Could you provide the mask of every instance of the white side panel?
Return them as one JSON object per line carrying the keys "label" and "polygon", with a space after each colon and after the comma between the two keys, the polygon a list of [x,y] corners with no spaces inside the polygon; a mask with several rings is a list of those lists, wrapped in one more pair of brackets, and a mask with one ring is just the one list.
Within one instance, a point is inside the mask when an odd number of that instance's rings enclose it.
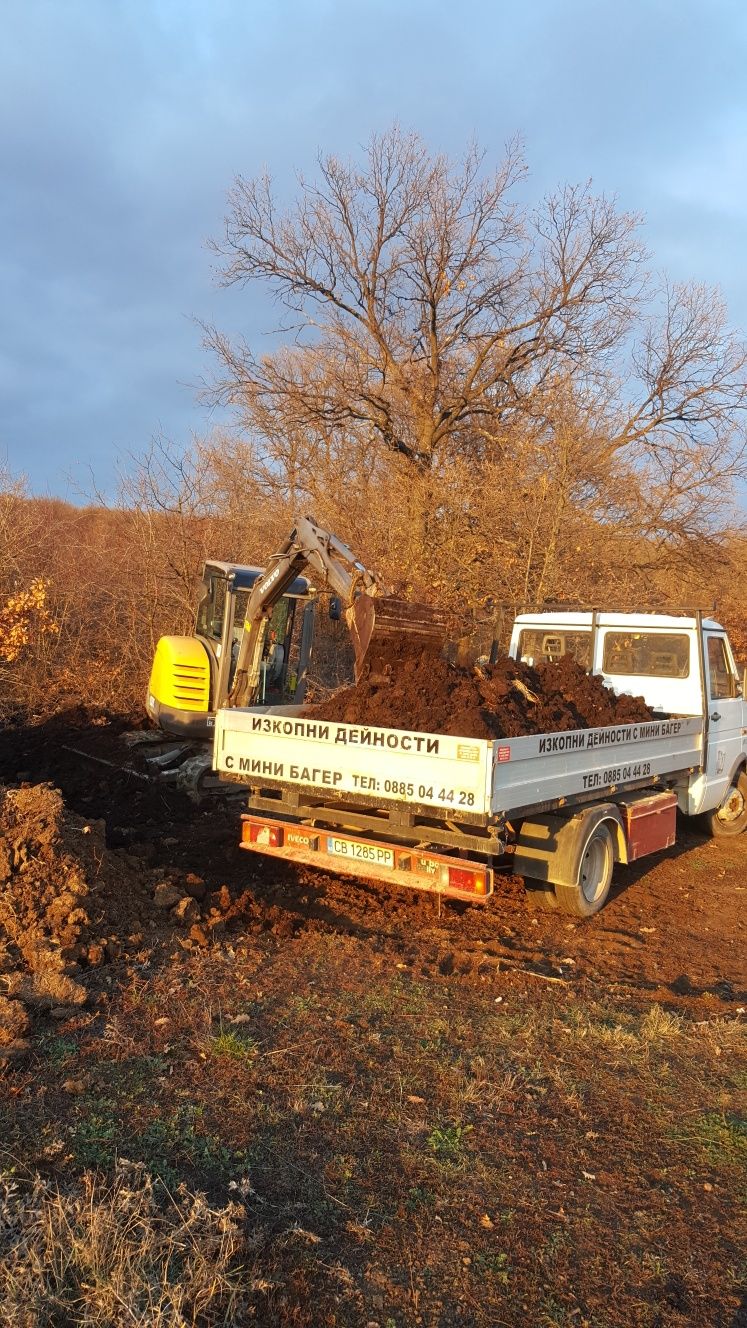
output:
{"label": "white side panel", "polygon": [[247,783],[293,785],[322,794],[356,794],[383,804],[394,802],[439,807],[473,815],[488,815],[493,744],[483,740],[352,725],[258,713],[247,710],[227,709],[217,712],[213,765],[217,771],[245,777]]}
{"label": "white side panel", "polygon": [[494,767],[492,793],[493,814],[505,813],[580,794],[608,794],[619,785],[700,765],[702,757],[702,721],[698,719],[677,719],[508,739],[494,744]]}

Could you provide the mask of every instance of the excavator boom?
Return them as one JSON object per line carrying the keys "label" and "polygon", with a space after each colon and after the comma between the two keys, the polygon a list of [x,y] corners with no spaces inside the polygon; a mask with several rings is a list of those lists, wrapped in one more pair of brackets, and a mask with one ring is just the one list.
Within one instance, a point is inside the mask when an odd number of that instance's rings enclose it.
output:
{"label": "excavator boom", "polygon": [[321,529],[308,516],[300,519],[280,550],[269,561],[266,571],[253,588],[247,605],[244,626],[229,703],[232,707],[252,704],[259,683],[265,627],[274,605],[302,570],[316,571],[347,606],[345,616],[354,647],[356,679],[373,644],[403,636],[434,648],[442,646],[446,636],[444,620],[437,611],[425,605],[413,604],[386,594],[380,578],[358,561],[350,549],[335,536]]}

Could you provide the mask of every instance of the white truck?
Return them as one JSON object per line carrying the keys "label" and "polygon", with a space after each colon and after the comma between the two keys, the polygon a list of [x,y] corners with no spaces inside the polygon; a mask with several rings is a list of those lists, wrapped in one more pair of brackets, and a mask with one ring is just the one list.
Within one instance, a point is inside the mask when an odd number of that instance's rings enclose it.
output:
{"label": "white truck", "polygon": [[217,714],[213,763],[221,777],[247,785],[248,811],[242,818],[242,848],[367,879],[381,880],[469,900],[484,900],[492,894],[495,869],[519,873],[541,906],[584,918],[596,913],[608,896],[615,862],[628,863],[674,844],[677,814],[701,818],[713,835],[737,835],[747,826],[747,707],[728,636],[720,624],[698,611],[666,614],[566,611],[523,614],[514,619],[510,655],[532,664],[570,654],[617,692],[644,696],[655,717],[652,721],[492,740],[337,723],[287,708],[270,713],[226,707]]}

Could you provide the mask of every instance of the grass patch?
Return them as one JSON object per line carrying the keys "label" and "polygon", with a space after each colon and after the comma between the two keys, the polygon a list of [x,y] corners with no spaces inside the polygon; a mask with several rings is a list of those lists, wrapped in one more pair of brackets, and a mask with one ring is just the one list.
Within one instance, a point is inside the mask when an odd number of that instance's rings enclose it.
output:
{"label": "grass patch", "polygon": [[40,1053],[53,1069],[61,1069],[77,1055],[78,1051],[77,1039],[43,1031],[37,1038],[37,1046]]}
{"label": "grass patch", "polygon": [[251,1061],[256,1055],[258,1048],[258,1042],[250,1036],[233,1031],[222,1030],[211,1039],[209,1046],[211,1054],[219,1058],[245,1062]]}
{"label": "grass patch", "polygon": [[71,1137],[71,1148],[78,1164],[85,1169],[111,1171],[122,1156],[147,1166],[152,1175],[171,1189],[190,1176],[198,1175],[203,1183],[224,1181],[246,1165],[246,1155],[243,1151],[230,1149],[221,1140],[200,1130],[202,1111],[198,1107],[184,1106],[169,1114],[154,1117],[138,1129],[124,1127],[116,1102],[108,1099],[94,1099],[81,1119],[75,1123]]}
{"label": "grass patch", "polygon": [[683,1019],[675,1013],[665,1010],[655,1002],[644,1016],[640,1024],[640,1033],[643,1040],[648,1043],[667,1041],[681,1036],[683,1032]]}
{"label": "grass patch", "polygon": [[206,1328],[224,1328],[244,1320],[252,1297],[245,1237],[239,1207],[212,1208],[203,1195],[183,1192],[160,1205],[153,1180],[145,1170],[127,1162],[109,1184],[87,1175],[78,1183],[63,1190],[37,1176],[25,1183],[0,1171],[0,1207],[3,1213],[3,1240],[0,1249],[0,1284],[3,1288],[3,1322],[8,1325],[67,1324],[97,1328],[126,1323],[138,1328],[176,1328],[177,1324],[199,1323]]}
{"label": "grass patch", "polygon": [[694,1143],[706,1153],[713,1163],[728,1168],[737,1168],[747,1170],[747,1118],[733,1113],[709,1111],[702,1115],[684,1136],[687,1141]]}
{"label": "grass patch", "polygon": [[117,1142],[121,1127],[113,1103],[105,1099],[95,1099],[82,1119],[76,1123],[72,1131],[71,1146],[76,1160],[81,1167],[96,1169],[107,1169],[113,1166],[117,1153]]}
{"label": "grass patch", "polygon": [[[745,1087],[745,1028],[729,1014],[697,1024],[645,1001],[639,1010],[612,992],[537,986],[514,993],[502,976],[484,984],[414,980],[389,956],[348,937],[301,936],[292,944],[221,965],[214,956],[191,956],[192,988],[167,967],[152,975],[158,1010],[170,1009],[180,1035],[160,1056],[136,1054],[162,1045],[128,1011],[117,1059],[106,1041],[83,1046],[88,1095],[60,1092],[60,1078],[40,1056],[13,1072],[14,1160],[32,1157],[73,1186],[75,1169],[93,1168],[112,1185],[124,1155],[143,1165],[162,1204],[183,1185],[216,1197],[235,1181],[257,1241],[250,1254],[249,1310],[236,1320],[302,1328],[355,1328],[368,1322],[493,1324],[613,1328],[673,1328],[702,1309],[701,1320],[732,1322],[739,1293],[738,1216],[744,1184],[740,1087]],[[263,999],[231,1021],[239,982]],[[34,1075],[51,1084],[46,1098],[37,1099]],[[616,1303],[609,1299],[611,1267],[616,1269]]]}

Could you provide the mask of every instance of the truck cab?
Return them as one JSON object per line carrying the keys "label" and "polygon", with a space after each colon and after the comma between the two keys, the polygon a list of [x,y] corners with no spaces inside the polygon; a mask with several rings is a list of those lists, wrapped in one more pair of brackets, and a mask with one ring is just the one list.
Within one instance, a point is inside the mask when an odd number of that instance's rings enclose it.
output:
{"label": "truck cab", "polygon": [[688,815],[709,814],[714,834],[727,833],[745,817],[744,792],[747,738],[747,709],[737,668],[727,633],[717,621],[697,611],[676,614],[571,611],[524,613],[515,618],[509,651],[512,657],[534,665],[570,654],[588,671],[599,675],[615,693],[641,695],[657,716],[697,717],[703,720],[703,769],[677,791],[681,810]]}

